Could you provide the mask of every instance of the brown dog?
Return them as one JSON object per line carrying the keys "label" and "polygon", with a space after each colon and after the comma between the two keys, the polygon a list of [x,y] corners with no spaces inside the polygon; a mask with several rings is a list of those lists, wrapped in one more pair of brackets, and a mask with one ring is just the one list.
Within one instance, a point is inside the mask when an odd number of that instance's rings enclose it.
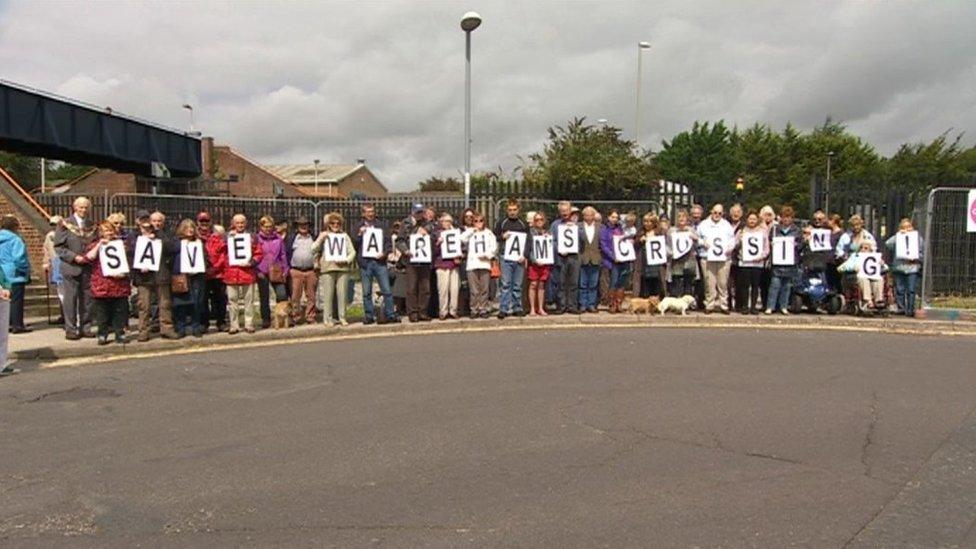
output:
{"label": "brown dog", "polygon": [[659,303],[659,298],[656,296],[652,296],[647,298],[639,298],[631,297],[626,300],[628,309],[634,314],[638,314],[645,313],[651,316],[656,311]]}
{"label": "brown dog", "polygon": [[274,329],[289,328],[291,323],[291,314],[292,310],[290,301],[281,301],[276,303],[273,313],[273,325]]}

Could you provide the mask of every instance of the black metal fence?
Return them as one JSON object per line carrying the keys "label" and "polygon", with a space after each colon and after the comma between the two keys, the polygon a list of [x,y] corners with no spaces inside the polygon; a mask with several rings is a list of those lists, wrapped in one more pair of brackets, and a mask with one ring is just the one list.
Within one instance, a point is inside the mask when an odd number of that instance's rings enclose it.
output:
{"label": "black metal fence", "polygon": [[976,233],[967,232],[967,216],[972,214],[969,210],[969,194],[972,189],[964,188],[936,188],[928,194],[924,227],[924,271],[922,287],[922,301],[924,307],[957,309],[976,308]]}

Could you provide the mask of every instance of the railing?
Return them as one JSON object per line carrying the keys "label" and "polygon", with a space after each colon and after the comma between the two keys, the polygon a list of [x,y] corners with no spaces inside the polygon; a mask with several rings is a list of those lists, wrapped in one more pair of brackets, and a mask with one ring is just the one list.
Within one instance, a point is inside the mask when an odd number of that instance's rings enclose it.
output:
{"label": "railing", "polygon": [[30,193],[26,192],[10,174],[1,168],[0,169],[0,176],[26,200],[32,207],[36,209],[38,213],[46,219],[52,215],[42,205],[38,203]]}

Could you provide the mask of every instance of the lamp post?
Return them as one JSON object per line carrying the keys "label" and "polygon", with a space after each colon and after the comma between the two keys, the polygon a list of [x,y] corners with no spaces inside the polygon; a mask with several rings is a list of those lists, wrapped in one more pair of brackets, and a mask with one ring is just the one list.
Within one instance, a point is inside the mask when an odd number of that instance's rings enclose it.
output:
{"label": "lamp post", "polygon": [[192,105],[188,104],[183,104],[181,108],[187,109],[189,112],[190,121],[189,132],[192,133],[195,131],[194,122],[194,109]]}
{"label": "lamp post", "polygon": [[833,151],[828,151],[827,156],[826,186],[825,193],[825,201],[824,208],[827,213],[830,213],[829,206],[830,193],[831,173],[831,166],[832,158],[837,154]]}
{"label": "lamp post", "polygon": [[314,169],[314,193],[317,197],[318,193],[318,171],[320,160],[318,159],[313,159]]}
{"label": "lamp post", "polygon": [[465,71],[465,165],[464,178],[465,208],[470,206],[470,165],[471,143],[471,33],[480,26],[482,20],[479,14],[475,12],[468,12],[463,15],[460,25],[465,34],[465,54],[466,58]]}
{"label": "lamp post", "polygon": [[637,75],[636,90],[636,107],[635,142],[639,148],[641,135],[641,110],[642,66],[642,54],[644,50],[650,49],[651,45],[648,41],[642,41],[638,43]]}

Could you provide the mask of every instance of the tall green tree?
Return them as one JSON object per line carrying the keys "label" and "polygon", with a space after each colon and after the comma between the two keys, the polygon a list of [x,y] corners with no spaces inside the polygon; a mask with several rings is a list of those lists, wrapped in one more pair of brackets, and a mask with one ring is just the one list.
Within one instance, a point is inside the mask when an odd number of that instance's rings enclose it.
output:
{"label": "tall green tree", "polygon": [[456,192],[463,191],[463,183],[459,180],[453,177],[445,177],[431,176],[425,180],[418,183],[418,189],[422,192]]}
{"label": "tall green tree", "polygon": [[569,196],[592,199],[632,197],[652,187],[656,178],[647,159],[639,155],[633,142],[622,138],[620,128],[609,126],[594,126],[586,123],[585,117],[575,118],[565,125],[548,128],[548,139],[542,151],[529,156],[530,164],[523,169],[523,176],[527,182],[539,185],[558,185],[563,193]]}
{"label": "tall green tree", "polygon": [[976,182],[976,147],[966,149],[961,145],[962,133],[951,140],[944,133],[929,143],[903,144],[899,149],[886,163],[886,179],[898,187],[913,190],[923,190],[942,185],[956,185]]}
{"label": "tall green tree", "polygon": [[662,142],[662,150],[656,155],[656,162],[662,176],[666,179],[691,185],[700,188],[717,188],[723,185],[731,185],[741,171],[740,159],[736,152],[736,144],[733,139],[734,133],[721,121],[714,123],[696,121],[691,130],[679,133],[670,140]]}

